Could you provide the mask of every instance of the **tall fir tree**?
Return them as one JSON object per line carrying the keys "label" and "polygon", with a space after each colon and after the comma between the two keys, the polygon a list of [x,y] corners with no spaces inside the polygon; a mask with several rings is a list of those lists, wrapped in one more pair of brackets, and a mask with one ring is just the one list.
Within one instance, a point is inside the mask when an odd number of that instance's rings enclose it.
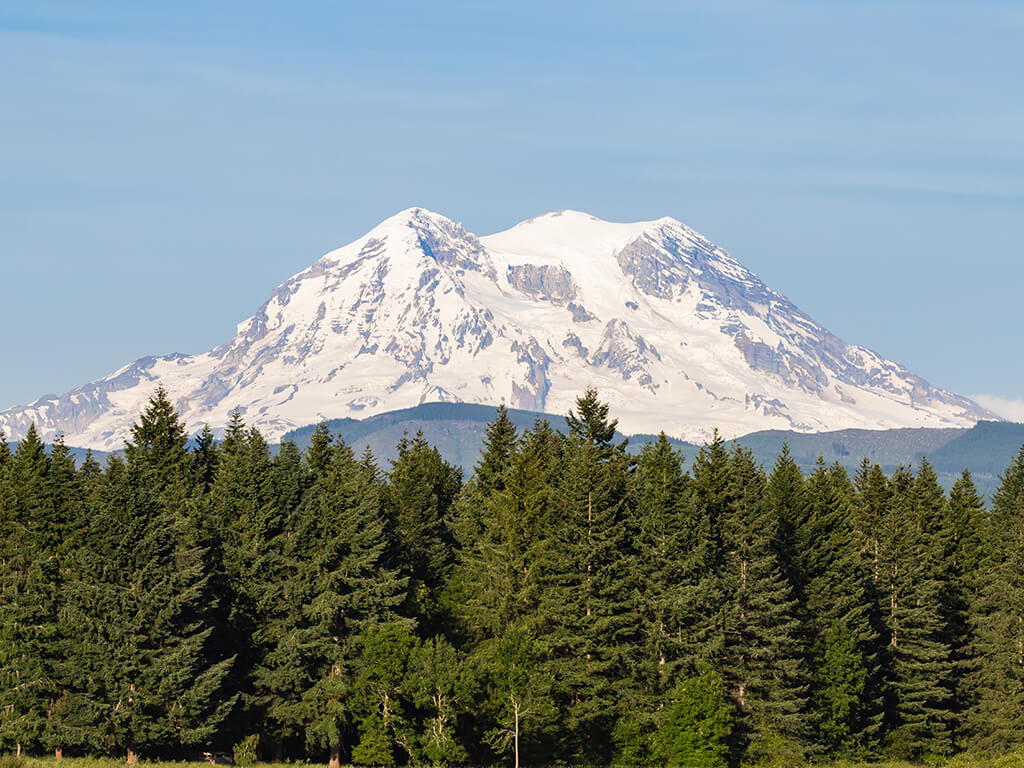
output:
{"label": "tall fir tree", "polygon": [[732,507],[723,522],[724,555],[721,584],[726,603],[723,668],[725,679],[739,715],[737,747],[746,751],[750,760],[778,759],[784,751],[792,759],[802,756],[807,729],[805,725],[806,688],[803,683],[802,650],[795,602],[776,558],[777,522],[767,503],[766,478],[749,451],[738,446],[732,452],[730,467]]}
{"label": "tall fir tree", "polygon": [[3,496],[4,509],[0,510],[3,538],[0,559],[0,637],[3,643],[0,688],[0,742],[17,753],[40,744],[45,726],[47,702],[52,693],[48,667],[49,634],[53,626],[54,596],[47,578],[56,574],[56,553],[47,550],[49,535],[46,525],[52,518],[48,488],[46,448],[31,424],[9,462],[9,489]]}
{"label": "tall fir tree", "polygon": [[642,448],[632,480],[634,545],[636,550],[635,590],[636,610],[639,617],[641,651],[638,655],[634,672],[641,695],[646,699],[646,711],[651,712],[659,706],[664,695],[674,687],[689,660],[689,651],[682,639],[693,602],[695,587],[701,576],[701,563],[694,553],[700,553],[693,540],[695,532],[690,522],[687,500],[687,476],[683,470],[683,458],[671,445],[666,435],[661,432],[657,441]]}
{"label": "tall fir tree", "polygon": [[805,485],[803,474],[792,455],[788,443],[784,443],[769,478],[765,493],[775,531],[774,546],[780,569],[790,587],[793,596],[799,603],[803,594],[802,575],[799,570],[799,556],[797,550],[797,533],[806,522],[807,504]]}
{"label": "tall fir tree", "polygon": [[159,387],[132,430],[132,439],[126,446],[124,466],[114,461],[107,470],[113,487],[102,516],[93,515],[87,577],[93,581],[78,591],[92,591],[88,642],[101,651],[91,692],[95,731],[102,733],[109,746],[125,749],[129,763],[137,762],[140,751],[178,750],[211,737],[234,703],[234,697],[221,688],[233,659],[212,657],[209,652],[212,627],[208,610],[218,602],[210,587],[208,568],[197,525],[203,518],[189,494],[187,439],[179,418],[165,391]]}
{"label": "tall fir tree", "polygon": [[803,640],[806,644],[811,722],[817,746],[829,756],[862,757],[872,754],[877,747],[882,723],[878,654],[879,640],[872,616],[874,605],[870,568],[854,528],[853,487],[842,467],[827,467],[820,457],[816,469],[807,479],[807,515],[796,533],[798,582],[802,585]]}
{"label": "tall fir tree", "polygon": [[575,757],[589,759],[609,753],[611,730],[618,714],[618,702],[627,700],[621,684],[630,665],[629,652],[635,647],[637,620],[629,576],[635,563],[628,545],[628,492],[629,460],[624,444],[614,444],[616,421],[608,419],[608,408],[592,388],[577,399],[575,410],[566,417],[569,433],[565,446],[565,466],[556,487],[561,518],[553,531],[554,543],[544,566],[546,586],[540,611],[542,625],[540,641],[548,646],[558,694],[565,713],[564,747]]}
{"label": "tall fir tree", "polygon": [[454,540],[451,530],[452,507],[462,485],[461,470],[446,462],[419,432],[414,438],[403,437],[397,447],[397,458],[393,460],[385,491],[385,510],[396,539],[395,556],[408,580],[409,588],[407,611],[417,615],[423,637],[442,633],[449,620],[444,614],[443,592],[454,560]]}
{"label": "tall fir tree", "polygon": [[993,752],[1015,748],[1024,743],[1024,445],[1001,476],[1000,486],[992,498],[989,522],[986,533],[987,551],[980,559],[979,570],[985,577],[978,582],[978,593],[970,612],[971,644],[969,649],[972,659],[971,667],[963,683],[971,705],[967,718],[967,731],[970,745],[978,750]]}
{"label": "tall fir tree", "polygon": [[950,518],[949,524],[952,551],[949,563],[949,615],[954,665],[954,686],[953,707],[956,718],[955,740],[959,747],[969,739],[968,717],[974,702],[968,676],[978,661],[974,658],[975,633],[970,620],[972,607],[978,603],[987,580],[982,564],[986,549],[985,530],[987,523],[987,509],[969,471],[965,468],[950,490],[948,507]]}
{"label": "tall fir tree", "polygon": [[256,671],[256,682],[261,704],[277,726],[272,736],[280,743],[293,733],[300,732],[311,749],[327,749],[331,765],[339,765],[343,754],[351,749],[356,717],[353,688],[360,669],[357,648],[363,634],[382,624],[400,619],[399,608],[406,596],[407,579],[388,563],[391,541],[381,513],[382,485],[374,465],[356,460],[350,448],[340,441],[331,447],[291,526],[286,526],[274,542],[283,554],[281,578],[265,598],[270,611],[257,642],[269,649]]}
{"label": "tall fir tree", "polygon": [[892,669],[892,703],[887,749],[895,755],[906,759],[948,754],[952,747],[951,709],[954,680],[947,591],[949,536],[944,524],[949,520],[943,491],[930,464],[922,459],[916,478],[903,467],[894,472],[884,548],[884,592],[888,597],[889,658]]}
{"label": "tall fir tree", "polygon": [[[481,483],[475,474],[467,486],[464,502],[478,507],[479,515],[476,534],[464,539],[459,551],[456,578],[461,584],[463,599],[456,612],[463,628],[461,634],[473,642],[499,637],[513,624],[529,622],[537,613],[542,582],[541,565],[544,561],[555,510],[555,496],[551,487],[547,484],[537,454],[520,446],[507,455],[503,446],[498,449],[504,454],[501,474],[493,472]],[[499,465],[489,450],[485,450],[478,468]]]}

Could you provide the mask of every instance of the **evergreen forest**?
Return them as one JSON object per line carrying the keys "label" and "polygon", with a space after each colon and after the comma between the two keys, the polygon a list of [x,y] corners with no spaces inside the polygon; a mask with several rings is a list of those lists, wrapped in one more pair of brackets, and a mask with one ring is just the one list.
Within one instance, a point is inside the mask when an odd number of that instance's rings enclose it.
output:
{"label": "evergreen forest", "polygon": [[1024,447],[1004,471],[998,491],[985,504],[966,470],[947,495],[928,461],[887,473],[865,461],[854,474],[833,463],[803,473],[785,448],[769,468],[717,437],[699,449],[688,468],[664,435],[633,455],[595,390],[579,396],[562,434],[544,420],[519,430],[499,407],[468,478],[419,435],[405,437],[386,468],[320,424],[305,451],[286,441],[277,452],[236,411],[221,440],[207,429],[191,441],[167,394],[159,388],[136,423],[123,454],[76,463],[60,438],[47,448],[33,427],[13,450],[0,438],[0,753],[180,760],[208,750],[233,754],[237,762],[294,760],[371,766],[458,765],[775,766],[846,760],[936,761],[960,753],[998,756],[1024,743]]}

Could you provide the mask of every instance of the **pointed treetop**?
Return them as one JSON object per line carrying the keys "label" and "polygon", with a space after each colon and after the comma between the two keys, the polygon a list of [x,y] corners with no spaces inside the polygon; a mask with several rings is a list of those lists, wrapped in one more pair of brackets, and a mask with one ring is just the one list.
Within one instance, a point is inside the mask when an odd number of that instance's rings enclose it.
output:
{"label": "pointed treetop", "polygon": [[1001,484],[992,497],[992,516],[998,527],[1008,523],[1024,512],[1024,444],[1019,453],[1000,476]]}
{"label": "pointed treetop", "polygon": [[131,429],[132,440],[128,442],[126,452],[141,451],[167,450],[180,443],[183,448],[187,438],[181,420],[164,387],[159,385],[150,399],[147,406]]}
{"label": "pointed treetop", "polygon": [[618,423],[616,419],[608,421],[609,405],[600,401],[596,388],[588,388],[585,393],[577,398],[575,412],[571,409],[565,418],[569,431],[570,436],[581,441],[589,442],[600,448],[607,448],[611,446]]}
{"label": "pointed treetop", "polygon": [[16,454],[23,451],[28,452],[33,452],[42,449],[43,444],[40,438],[34,422],[30,424],[25,436],[19,443],[15,452]]}
{"label": "pointed treetop", "polygon": [[474,468],[478,487],[482,492],[499,491],[505,487],[501,477],[509,466],[519,436],[516,427],[509,417],[507,409],[504,404],[498,406],[496,418],[488,424],[483,445],[481,449],[481,456]]}
{"label": "pointed treetop", "polygon": [[309,468],[315,477],[321,477],[326,473],[330,465],[333,438],[325,420],[321,421],[313,431],[306,453],[306,460]]}
{"label": "pointed treetop", "polygon": [[137,470],[144,468],[157,472],[164,482],[179,470],[184,472],[188,459],[186,448],[187,436],[184,426],[163,385],[157,387],[148,404],[131,430],[132,439],[126,442],[125,454],[128,466]]}

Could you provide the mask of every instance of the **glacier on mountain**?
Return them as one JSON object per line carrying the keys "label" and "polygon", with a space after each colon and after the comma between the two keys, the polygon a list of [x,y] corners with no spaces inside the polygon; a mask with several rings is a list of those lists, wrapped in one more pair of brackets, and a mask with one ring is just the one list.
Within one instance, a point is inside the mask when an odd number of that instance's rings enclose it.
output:
{"label": "glacier on mountain", "polygon": [[415,207],[387,219],[357,241],[329,253],[278,287],[230,341],[206,353],[142,358],[104,378],[66,393],[0,412],[0,429],[18,439],[33,421],[46,437],[62,431],[68,444],[107,450],[121,448],[138,414],[159,382],[167,389],[190,429],[223,427],[235,407],[271,441],[293,428],[329,418],[361,417],[433,401],[488,403],[563,414],[586,387],[597,387],[626,432],[665,432],[689,440],[705,440],[716,426],[726,437],[772,428],[812,431],[858,428],[966,426],[996,416],[970,400],[931,385],[898,364],[832,335],[716,245],[675,219],[613,224],[576,211],[559,211],[531,219],[503,232],[479,238],[443,216]]}

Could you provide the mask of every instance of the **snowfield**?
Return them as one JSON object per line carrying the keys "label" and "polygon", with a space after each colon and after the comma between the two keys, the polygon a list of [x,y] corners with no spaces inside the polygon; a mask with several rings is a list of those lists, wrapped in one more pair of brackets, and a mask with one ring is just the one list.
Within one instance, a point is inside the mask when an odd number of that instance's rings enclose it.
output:
{"label": "snowfield", "polygon": [[33,421],[47,439],[62,431],[68,444],[105,450],[122,448],[134,421],[159,382],[168,390],[191,430],[223,427],[235,407],[272,442],[290,429],[328,418],[361,417],[433,401],[483,402],[564,414],[586,387],[597,387],[625,432],[665,432],[692,441],[705,440],[716,426],[727,438],[768,428],[819,431],[847,428],[958,427],[997,417],[971,400],[932,386],[898,364],[836,338],[713,243],[674,219],[619,224],[574,211],[553,212],[524,222],[507,231],[479,238],[443,216],[415,207],[387,219],[360,239],[328,254],[278,287],[230,341],[204,354],[147,357],[69,393],[0,412],[0,428],[17,440]]}

